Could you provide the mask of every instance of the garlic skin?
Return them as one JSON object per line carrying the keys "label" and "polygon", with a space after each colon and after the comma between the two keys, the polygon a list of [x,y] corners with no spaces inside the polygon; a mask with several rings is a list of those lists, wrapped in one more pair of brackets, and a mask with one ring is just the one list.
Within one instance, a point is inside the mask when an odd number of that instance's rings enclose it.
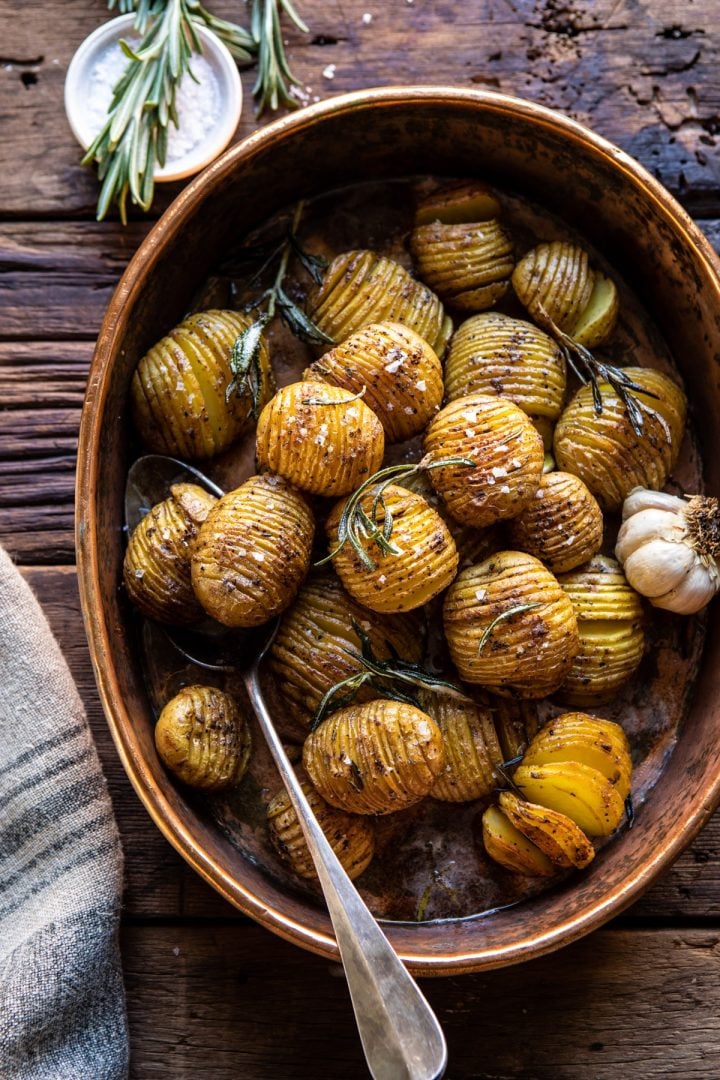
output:
{"label": "garlic skin", "polygon": [[720,509],[717,498],[696,495],[686,499],[638,487],[632,490],[623,504],[623,522],[618,535],[615,552],[631,585],[655,606],[680,614],[692,614],[702,609],[720,588]]}

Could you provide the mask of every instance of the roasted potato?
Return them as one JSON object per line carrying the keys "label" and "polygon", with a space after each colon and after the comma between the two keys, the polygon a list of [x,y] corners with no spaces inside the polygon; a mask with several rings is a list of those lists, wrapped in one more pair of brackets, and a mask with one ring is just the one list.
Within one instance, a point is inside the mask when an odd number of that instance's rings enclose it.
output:
{"label": "roasted potato", "polygon": [[[324,572],[310,577],[301,590],[294,604],[285,614],[269,654],[268,663],[285,700],[300,720],[308,724],[324,696],[337,683],[363,670],[360,660],[361,643],[353,626],[354,621],[369,638],[375,656],[382,661],[396,654],[406,660],[417,662],[420,658],[421,638],[413,619],[403,615],[383,616],[370,611],[351,598],[333,572]],[[377,694],[363,687],[358,700],[368,700]]]}
{"label": "roasted potato", "polygon": [[154,506],[137,526],[130,537],[123,562],[123,578],[126,591],[133,604],[148,618],[164,623],[181,626],[198,621],[205,614],[192,589],[190,560],[192,547],[200,526],[217,500],[202,488],[191,484],[172,485],[170,497]]}
{"label": "roasted potato", "polygon": [[587,252],[579,245],[566,241],[554,241],[537,245],[517,263],[512,279],[516,294],[535,320],[542,326],[553,325],[582,345],[592,348],[606,339],[614,328],[619,307],[617,288],[611,279],[590,267]]}
{"label": "roasted potato", "polygon": [[351,813],[384,815],[411,805],[429,794],[444,766],[445,754],[441,732],[433,720],[425,713],[411,705],[389,700],[377,700],[368,703],[346,707],[329,716],[306,740],[303,755],[304,768],[322,797],[333,806]]}
{"label": "roasted potato", "polygon": [[249,727],[234,698],[214,687],[194,685],[182,690],[165,705],[155,726],[155,743],[158,754],[168,769],[187,785],[208,790],[217,791],[238,785],[246,770],[251,752],[251,739]]}
{"label": "roasted potato", "polygon": [[493,860],[507,869],[528,876],[551,878],[556,872],[556,868],[547,856],[515,826],[496,805],[487,808],[482,815],[481,824],[483,845],[487,853]]}
{"label": "roasted potato", "polygon": [[312,364],[305,374],[305,379],[325,381],[355,394],[363,393],[363,402],[376,414],[382,424],[387,442],[402,441],[420,433],[440,407],[443,395],[443,376],[440,361],[428,343],[411,329],[398,323],[386,322],[366,325]]}
{"label": "roasted potato", "polygon": [[431,795],[438,800],[450,802],[465,802],[489,796],[498,783],[497,766],[503,763],[503,755],[492,711],[469,700],[464,702],[440,695],[429,694],[422,697],[422,705],[427,714],[436,722],[442,734],[445,752],[445,766],[432,788]]}
{"label": "roasted potato", "polygon": [[384,455],[384,431],[379,419],[366,404],[343,389],[318,381],[293,383],[280,389],[263,411],[258,422],[256,455],[259,467],[281,476],[300,489],[317,495],[334,496],[349,493],[378,469]]}
{"label": "roasted potato", "polygon": [[482,563],[461,572],[446,594],[443,613],[446,638],[453,661],[464,681],[485,685],[498,693],[510,693],[521,697],[540,698],[557,690],[566,677],[579,646],[577,624],[572,604],[552,574],[534,557],[521,552],[505,551],[491,556]]}
{"label": "roasted potato", "polygon": [[[386,512],[392,516],[392,531],[389,539],[397,553],[386,552],[361,533],[357,533],[357,541],[374,565],[374,569],[366,566],[349,541],[338,550],[338,530],[346,502],[338,504],[328,518],[326,528],[330,552],[337,551],[333,559],[333,565],[347,591],[360,603],[374,611],[388,613],[410,611],[423,605],[448,586],[455,576],[458,564],[458,555],[452,536],[440,515],[428,505],[423,497],[391,483],[383,492],[383,506],[378,508],[377,517],[380,528],[384,525]],[[367,515],[371,513],[375,495],[372,486],[360,500],[360,506]]]}
{"label": "roasted potato", "polygon": [[281,612],[292,603],[309,568],[314,531],[313,516],[303,497],[278,476],[255,476],[217,502],[199,531],[192,554],[191,571],[193,590],[206,612],[226,626],[247,627],[259,625]]}
{"label": "roasted potato", "polygon": [[[234,343],[252,321],[250,317],[233,311],[209,310],[189,316],[145,354],[139,363],[131,384],[131,400],[135,424],[144,442],[151,450],[187,459],[209,458],[225,449],[252,425],[254,404],[249,385],[241,386],[238,393],[226,394],[234,378],[230,363]],[[275,385],[266,342],[262,337],[257,358],[257,392],[259,408],[269,399]]]}
{"label": "roasted potato", "polygon": [[[447,404],[428,426],[424,444],[426,458],[434,465],[429,472],[432,485],[442,497],[450,514],[461,524],[482,527],[516,515],[533,498],[542,477],[544,454],[542,439],[524,412],[510,401],[480,394],[473,394]],[[437,465],[444,459],[465,459],[473,464]]]}
{"label": "roasted potato", "polygon": [[[329,805],[308,780],[301,785],[317,820],[335,854],[352,881],[360,876],[371,862],[375,847],[373,822],[369,818],[352,815]],[[283,789],[270,802],[267,809],[268,829],[271,842],[283,860],[287,862],[296,874],[307,879],[317,879],[317,874],[300,824],[287,792]]]}
{"label": "roasted potato", "polygon": [[601,548],[603,537],[603,516],[597,501],[580,478],[570,473],[552,471],[543,475],[535,496],[521,512],[508,525],[508,534],[511,545],[538,558],[555,574],[569,571],[592,558]]}
{"label": "roasted potato", "polygon": [[445,367],[446,398],[450,401],[476,393],[507,398],[527,414],[543,437],[546,450],[551,446],[554,424],[562,410],[566,387],[565,362],[558,346],[547,334],[530,323],[495,312],[485,312],[468,319],[460,325],[451,340]]}
{"label": "roasted potato", "polygon": [[618,510],[631,490],[638,486],[655,489],[662,488],[677,460],[684,433],[687,405],[684,393],[669,377],[658,371],[646,368],[624,368],[625,373],[648,393],[631,392],[643,408],[643,432],[638,436],[633,429],[623,403],[608,383],[598,384],[602,399],[602,413],[595,412],[592,387],[587,384],[579,389],[559,418],[554,437],[554,455],[559,469],[575,474],[581,478],[605,510]]}
{"label": "roasted potato", "polygon": [[313,321],[338,344],[369,323],[396,322],[407,326],[425,339],[439,357],[443,355],[452,330],[452,324],[437,296],[424,285],[414,279],[399,263],[368,250],[355,250],[337,256],[328,268],[321,286],[312,295],[309,302],[309,314]]}

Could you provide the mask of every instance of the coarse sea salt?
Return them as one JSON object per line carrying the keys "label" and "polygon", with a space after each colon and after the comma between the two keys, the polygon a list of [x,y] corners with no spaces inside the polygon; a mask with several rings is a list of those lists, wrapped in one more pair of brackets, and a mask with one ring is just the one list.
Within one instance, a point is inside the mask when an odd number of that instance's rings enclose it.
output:
{"label": "coarse sea salt", "polygon": [[[211,64],[199,53],[190,61],[190,71],[194,79],[186,74],[178,85],[175,103],[179,124],[178,128],[171,120],[168,127],[166,164],[175,164],[187,157],[205,140],[221,119],[222,103],[217,77]],[[99,133],[106,121],[115,86],[125,71],[128,61],[117,42],[113,42],[102,51],[91,68],[84,102],[85,116],[94,136]],[[138,43],[137,39],[129,38],[129,44],[134,48]]]}

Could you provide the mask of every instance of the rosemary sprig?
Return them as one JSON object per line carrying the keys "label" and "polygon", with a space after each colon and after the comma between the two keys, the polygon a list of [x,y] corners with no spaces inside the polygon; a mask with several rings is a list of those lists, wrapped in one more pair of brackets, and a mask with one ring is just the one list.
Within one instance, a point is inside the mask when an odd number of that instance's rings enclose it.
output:
{"label": "rosemary sprig", "polygon": [[233,377],[226,387],[225,399],[228,404],[235,393],[240,397],[249,394],[251,401],[251,414],[254,420],[258,418],[261,397],[262,377],[260,366],[260,355],[262,344],[262,333],[269,320],[268,315],[263,315],[240,333],[235,341],[231,352],[230,365]]}
{"label": "rosemary sprig", "polygon": [[305,406],[329,406],[344,405],[363,398],[366,392],[366,386],[363,386],[359,392],[350,397],[335,401],[331,400],[324,400],[313,398],[302,399],[301,404]]}
{"label": "rosemary sprig", "polygon": [[305,204],[301,200],[295,207],[287,232],[281,242],[271,250],[249,282],[251,287],[261,281],[266,273],[277,260],[278,264],[272,284],[255,299],[245,306],[246,313],[264,307],[265,311],[261,318],[267,323],[278,314],[296,336],[310,344],[319,345],[334,345],[334,340],[312,322],[305,312],[289,297],[284,287],[291,256],[303,252],[303,265],[311,264],[319,270],[327,266],[326,261],[317,255],[307,253],[302,249],[297,236],[297,231]]}
{"label": "rosemary sprig", "polygon": [[505,610],[495,617],[485,629],[482,634],[478,645],[477,656],[481,654],[487,642],[497,626],[504,621],[511,618],[516,615],[534,610],[542,606],[541,603],[535,602],[534,603],[520,604]]}
{"label": "rosemary sprig", "polygon": [[290,85],[298,82],[289,68],[282,36],[281,15],[285,13],[300,30],[308,32],[290,0],[252,0],[250,30],[211,14],[199,0],[108,0],[108,7],[124,14],[135,12],[135,31],[142,37],[136,49],[124,41],[120,42],[129,64],[114,89],[106,122],[83,156],[82,164],[96,163],[102,184],[97,209],[97,220],[103,220],[112,204],[117,204],[123,225],[127,220],[127,198],[146,212],[153,202],[155,169],[166,162],[169,123],[179,124],[175,104],[178,84],[189,71],[192,54],[203,51],[196,27],[203,26],[219,36],[239,63],[247,64],[258,58],[258,76],[253,90],[258,116],[267,108],[297,107],[298,101],[290,95]]}
{"label": "rosemary sprig", "polygon": [[657,398],[657,395],[647,390],[638,384],[622,369],[598,360],[589,349],[561,330],[545,310],[542,304],[538,304],[539,319],[555,339],[567,364],[583,384],[591,383],[595,415],[601,415],[603,411],[603,402],[599,382],[604,381],[610,385],[624,405],[633,432],[639,437],[643,434],[644,426],[643,413],[651,414],[657,417],[665,427],[669,439],[669,429],[660,415],[635,397],[635,393],[641,393],[646,397]]}
{"label": "rosemary sprig", "polygon": [[399,688],[397,684],[433,691],[466,702],[470,700],[457,686],[426,671],[418,665],[395,656],[387,660],[380,660],[375,654],[369,637],[355,620],[351,620],[351,625],[361,645],[361,653],[348,649],[344,651],[363,666],[362,670],[337,683],[326,692],[318,706],[312,720],[311,730],[315,730],[325,717],[330,713],[351,703],[363,685],[367,684],[385,697],[408,704],[418,705],[417,697]]}
{"label": "rosemary sprig", "polygon": [[[371,572],[377,569],[377,565],[365,549],[363,541],[374,543],[384,554],[401,555],[402,551],[391,543],[393,524],[392,514],[383,497],[386,488],[398,477],[411,475],[441,467],[460,466],[474,467],[476,463],[468,458],[450,458],[433,461],[426,457],[416,464],[400,464],[384,467],[364,481],[347,499],[338,525],[338,540],[335,547],[327,556],[315,563],[315,566],[321,566],[331,561],[349,541],[363,566]],[[362,500],[370,488],[374,488],[373,499],[369,514],[363,509]],[[383,516],[382,526],[377,518],[380,511]]]}

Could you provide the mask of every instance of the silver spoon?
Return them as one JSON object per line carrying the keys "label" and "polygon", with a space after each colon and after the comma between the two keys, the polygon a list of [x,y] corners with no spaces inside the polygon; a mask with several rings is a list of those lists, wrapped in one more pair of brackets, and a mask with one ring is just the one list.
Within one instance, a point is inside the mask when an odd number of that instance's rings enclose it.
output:
{"label": "silver spoon", "polygon": [[[222,661],[207,655],[213,648],[213,639],[205,629],[183,637],[188,649],[170,632],[170,641],[188,658],[203,667],[227,669],[230,652],[236,659],[231,669],[241,674],[257,719],[301,825],[324,894],[346,976],[361,1041],[370,1072],[376,1080],[435,1080],[443,1075],[447,1062],[447,1047],[440,1024],[412,976],[408,972],[341,865],[317,821],[283,747],[265,703],[260,685],[259,666],[274,638],[278,624],[276,620],[257,631],[230,631],[214,639],[217,646],[222,639]],[[137,460],[130,470],[126,492],[126,522],[130,530],[154,504],[167,497],[171,482],[195,482],[218,496],[223,492],[200,472],[173,459],[153,454]],[[188,651],[194,643],[200,656]]]}

